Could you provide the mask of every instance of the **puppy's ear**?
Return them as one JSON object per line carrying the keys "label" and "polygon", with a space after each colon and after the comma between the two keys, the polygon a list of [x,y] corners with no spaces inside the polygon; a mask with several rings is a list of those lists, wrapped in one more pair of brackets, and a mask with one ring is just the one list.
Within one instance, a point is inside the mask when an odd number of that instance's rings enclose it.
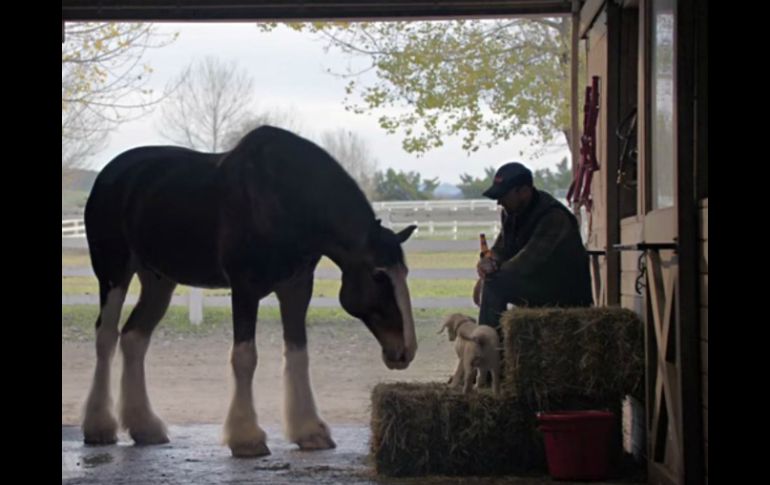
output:
{"label": "puppy's ear", "polygon": [[454,341],[456,338],[456,330],[458,323],[457,314],[452,314],[446,318],[441,330],[438,332],[440,333],[446,328],[448,331],[448,337],[449,341]]}

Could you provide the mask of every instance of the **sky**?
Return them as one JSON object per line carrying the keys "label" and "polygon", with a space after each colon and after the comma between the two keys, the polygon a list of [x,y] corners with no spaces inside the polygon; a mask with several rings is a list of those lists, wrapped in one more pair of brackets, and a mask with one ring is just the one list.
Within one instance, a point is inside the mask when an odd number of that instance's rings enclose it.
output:
{"label": "sky", "polygon": [[[365,140],[380,170],[390,169],[419,172],[423,178],[438,178],[440,183],[459,184],[462,172],[483,178],[485,167],[498,166],[508,161],[521,161],[533,169],[552,168],[569,153],[565,144],[540,154],[534,153],[528,138],[518,137],[489,149],[481,148],[470,156],[462,149],[460,137],[445,140],[445,146],[430,151],[420,157],[406,152],[401,147],[402,137],[397,133],[389,136],[376,121],[385,111],[375,111],[360,116],[344,110],[345,85],[349,81],[326,73],[327,69],[342,71],[349,61],[346,56],[332,49],[324,53],[322,42],[313,34],[293,31],[282,25],[271,32],[262,32],[252,23],[225,24],[221,23],[195,24],[158,24],[163,32],[179,32],[178,40],[167,46],[146,51],[145,62],[154,69],[149,87],[159,95],[167,83],[191,62],[213,55],[226,62],[235,61],[253,77],[255,85],[256,112],[271,110],[289,111],[299,122],[304,136],[317,141],[322,132],[342,128],[355,132]],[[112,134],[106,148],[92,158],[89,168],[97,170],[123,151],[138,146],[171,143],[159,134],[159,108],[150,115],[124,124]]]}

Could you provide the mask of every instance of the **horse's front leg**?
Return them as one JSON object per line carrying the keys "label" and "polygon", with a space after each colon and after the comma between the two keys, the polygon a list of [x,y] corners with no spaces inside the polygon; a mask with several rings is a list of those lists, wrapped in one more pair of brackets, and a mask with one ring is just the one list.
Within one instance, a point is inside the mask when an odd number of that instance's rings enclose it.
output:
{"label": "horse's front leg", "polygon": [[224,441],[230,447],[233,457],[254,457],[270,454],[266,441],[266,433],[259,427],[253,399],[252,383],[257,364],[257,352],[255,336],[259,299],[258,294],[247,281],[232,284],[232,303],[234,334],[234,340],[230,358],[234,380],[234,390],[224,429]]}
{"label": "horse's front leg", "polygon": [[299,445],[300,449],[307,450],[327,449],[336,447],[328,427],[318,414],[315,404],[310,381],[306,331],[306,316],[313,289],[313,274],[311,270],[275,289],[279,301],[284,333],[284,424],[287,439]]}
{"label": "horse's front leg", "polygon": [[153,331],[164,315],[170,303],[176,283],[170,280],[159,277],[145,270],[139,270],[138,275],[142,286],[139,299],[121,332],[120,344],[123,355],[123,372],[121,382],[120,418],[123,425],[129,432],[136,444],[161,444],[169,441],[166,428],[162,421],[153,411],[151,406],[145,378],[145,358]]}

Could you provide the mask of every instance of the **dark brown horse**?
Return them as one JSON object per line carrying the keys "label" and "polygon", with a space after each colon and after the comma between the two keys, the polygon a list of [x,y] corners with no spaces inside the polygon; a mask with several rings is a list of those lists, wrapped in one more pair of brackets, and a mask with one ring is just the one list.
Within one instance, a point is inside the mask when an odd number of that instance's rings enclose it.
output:
{"label": "dark brown horse", "polygon": [[[285,130],[264,126],[250,132],[230,153],[208,154],[177,147],[160,146],[135,148],[116,157],[99,173],[85,208],[85,223],[92,264],[100,286],[100,314],[96,324],[96,367],[82,425],[86,444],[116,443],[117,424],[110,395],[110,363],[119,339],[124,361],[119,408],[119,418],[137,445],[168,442],[165,426],[151,409],[144,376],[144,360],[153,330],[166,312],[176,284],[231,289],[234,337],[231,358],[234,380],[234,392],[225,425],[226,442],[235,456],[256,456],[269,453],[265,434],[258,424],[252,396],[252,380],[257,364],[255,333],[260,299],[275,291],[279,302],[284,335],[285,426],[288,439],[307,450],[335,447],[329,429],[317,413],[309,380],[306,341],[306,315],[312,293],[314,268],[324,254],[342,269],[341,305],[347,312],[361,320],[380,342],[384,362],[390,369],[405,369],[417,350],[402,244],[411,235],[414,225],[397,234],[381,226],[363,193],[338,163],[318,146]],[[139,300],[120,332],[117,325],[128,287],[135,273],[142,284]]]}

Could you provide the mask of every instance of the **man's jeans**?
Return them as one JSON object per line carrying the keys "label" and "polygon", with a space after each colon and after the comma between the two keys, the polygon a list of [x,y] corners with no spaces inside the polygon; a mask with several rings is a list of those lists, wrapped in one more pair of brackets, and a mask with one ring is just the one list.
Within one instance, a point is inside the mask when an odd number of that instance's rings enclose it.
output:
{"label": "man's jeans", "polygon": [[546,306],[555,302],[550,302],[546,292],[530,281],[523,284],[521,280],[516,278],[512,273],[500,270],[487,276],[484,280],[478,323],[484,325],[492,326],[499,329],[500,314],[506,310],[508,302],[518,306],[537,307]]}

